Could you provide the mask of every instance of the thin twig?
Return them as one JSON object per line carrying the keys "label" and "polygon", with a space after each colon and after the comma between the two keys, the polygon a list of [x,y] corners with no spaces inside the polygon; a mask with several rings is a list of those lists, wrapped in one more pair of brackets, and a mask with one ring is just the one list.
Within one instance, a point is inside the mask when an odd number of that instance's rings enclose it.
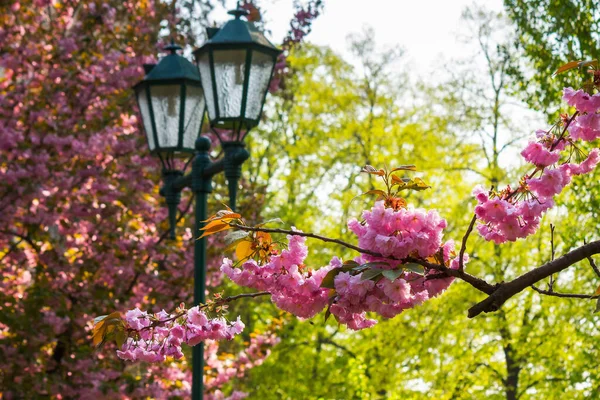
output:
{"label": "thin twig", "polygon": [[567,298],[588,299],[596,299],[600,296],[596,295],[575,294],[571,293],[563,293],[557,292],[550,290],[544,290],[539,288],[532,284],[531,288],[535,290],[537,292],[541,294],[551,296],[563,298]]}
{"label": "thin twig", "polygon": [[[212,305],[220,305],[234,301],[243,298],[252,298],[271,294],[270,292],[264,291],[263,292],[247,293],[231,296],[226,297],[215,301]],[[162,320],[157,320],[153,322],[148,326],[141,329],[142,330],[152,329],[153,328],[175,320],[186,315],[188,311],[184,311],[174,315],[166,319]],[[206,303],[199,306],[200,310],[201,309],[207,308],[210,304]],[[136,329],[129,328],[128,331],[136,331]]]}
{"label": "thin twig", "polygon": [[563,139],[566,132],[568,128],[575,118],[579,113],[579,111],[576,111],[567,122],[560,136],[552,145],[549,151],[553,151],[556,147]]}
{"label": "thin twig", "polygon": [[[553,261],[555,258],[555,251],[554,240],[555,226],[552,224],[550,224],[551,232],[551,260]],[[554,279],[554,275],[550,275],[549,280],[549,291],[553,291]]]}
{"label": "thin twig", "polygon": [[[299,231],[274,228],[252,227],[234,223],[229,223],[230,226],[246,231],[262,232],[269,233],[277,233],[312,238],[327,242],[335,243],[361,253],[370,255],[376,257],[383,257],[380,253],[374,252],[370,250],[364,249],[338,239],[329,238],[321,235]],[[389,259],[394,257],[385,257]]]}
{"label": "thin twig", "polygon": [[270,295],[271,293],[267,291],[262,291],[264,292],[247,293],[231,296],[226,297],[220,300],[216,301],[216,303],[221,304],[228,303],[235,300],[243,298],[252,298],[266,295]]}
{"label": "thin twig", "polygon": [[464,236],[463,235],[462,243],[459,255],[459,271],[463,271],[464,269],[464,260],[463,260],[466,249],[467,241],[469,236],[473,230],[477,217],[478,216],[474,215],[473,216],[470,223],[468,228]]}
{"label": "thin twig", "polygon": [[600,271],[594,261],[591,256],[587,258],[590,264],[590,265],[598,277],[600,277]]}

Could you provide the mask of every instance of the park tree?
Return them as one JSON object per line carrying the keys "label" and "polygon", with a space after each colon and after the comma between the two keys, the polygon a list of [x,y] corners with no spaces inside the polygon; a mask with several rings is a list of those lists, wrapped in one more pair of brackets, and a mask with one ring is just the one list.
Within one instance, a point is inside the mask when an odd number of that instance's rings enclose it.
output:
{"label": "park tree", "polygon": [[[113,398],[120,395],[132,398],[187,398],[190,393],[190,373],[185,359],[145,366],[128,364],[107,353],[94,353],[94,341],[90,341],[94,317],[114,308],[173,308],[182,303],[191,304],[191,244],[195,238],[187,213],[191,198],[183,200],[178,219],[183,235],[174,241],[167,240],[166,212],[160,203],[157,163],[141,150],[144,146],[131,86],[143,76],[143,63],[152,63],[168,38],[193,45],[194,32],[209,24],[210,11],[218,2],[91,1],[85,2],[32,0],[4,2],[0,5],[0,148],[0,193],[0,269],[2,274],[0,300],[0,391],[2,398]],[[276,338],[277,321],[270,321],[249,329],[238,342],[207,344],[206,398],[243,397],[243,393],[232,391],[230,383],[264,360]],[[316,2],[298,3],[287,47],[297,44],[310,29],[310,23],[318,14]],[[260,208],[259,198],[239,205],[250,216]],[[217,264],[209,276],[209,284],[218,285],[223,281]],[[258,7],[248,0],[242,5],[255,11],[254,18],[260,18]]]}
{"label": "park tree", "polygon": [[[242,250],[238,253],[239,265],[225,259],[222,269],[234,282],[265,291],[280,308],[306,319],[325,307],[341,323],[353,329],[364,329],[372,326],[375,321],[366,319],[362,311],[371,311],[390,317],[421,302],[417,296],[432,297],[447,284],[450,277],[458,277],[490,296],[471,309],[471,317],[484,312],[498,311],[499,320],[491,329],[498,328],[502,342],[507,372],[505,377],[491,364],[475,365],[500,381],[500,391],[508,398],[520,397],[537,383],[535,376],[519,393],[518,378],[524,362],[524,353],[512,347],[513,333],[504,311],[498,309],[506,300],[537,281],[537,277],[545,278],[567,267],[571,262],[583,259],[587,253],[595,255],[594,245],[582,246],[564,257],[537,268],[534,274],[518,272],[518,263],[514,271],[498,269],[496,273],[503,277],[513,274],[518,278],[494,286],[464,272],[460,267],[467,261],[463,256],[469,232],[479,218],[478,230],[484,239],[499,244],[529,236],[538,228],[540,215],[549,207],[550,196],[556,195],[575,176],[590,173],[597,161],[597,148],[586,155],[581,147],[583,142],[595,140],[596,134],[586,121],[593,119],[595,97],[568,88],[565,92],[568,103],[577,108],[577,112],[552,129],[538,133],[539,142],[531,141],[521,153],[527,162],[534,165],[533,172],[526,173],[517,189],[478,189],[475,193],[479,202],[457,258],[445,258],[441,253],[431,259],[420,260],[422,248],[413,248],[413,252],[401,247],[414,244],[397,244],[398,255],[386,258],[388,240],[369,242],[370,231],[383,215],[401,218],[402,212],[425,212],[405,207],[404,199],[395,196],[392,188],[425,189],[419,179],[402,180],[393,172],[414,170],[413,166],[405,165],[391,172],[367,166],[362,172],[383,178],[386,190],[370,193],[382,197],[372,211],[363,213],[365,221],[358,225],[351,221],[349,227],[366,243],[383,252],[336,242],[370,257],[343,263],[335,258],[327,267],[317,270],[307,269],[303,262],[306,256],[303,237],[317,237],[313,234],[290,230],[248,226],[237,214],[224,212],[215,216],[210,223],[254,233],[241,239],[239,246],[245,248],[264,245],[266,234],[287,233],[290,243],[288,249],[265,254]],[[532,322],[541,316],[531,311],[531,305],[525,307],[517,336],[527,341]],[[388,283],[399,285],[409,284],[411,288],[403,300],[395,300]],[[399,242],[404,243],[412,228],[409,223],[387,237],[401,236]],[[551,168],[562,157],[558,152],[562,142],[572,148],[559,167]],[[319,344],[328,344],[347,352],[351,349],[336,346],[329,336],[319,338]],[[459,393],[465,385],[475,384],[475,380],[464,379],[456,386]],[[497,99],[500,91],[494,81],[496,74],[492,73],[492,84]],[[498,120],[498,104],[494,103],[492,117]],[[445,279],[440,286],[427,285],[437,279]],[[495,124],[491,139],[495,144],[498,124]],[[326,295],[329,288],[334,289],[327,306]],[[494,251],[498,267],[503,256]],[[427,214],[428,221],[437,221],[435,214]],[[484,393],[493,392],[494,387],[482,387]],[[420,275],[413,264],[425,267]],[[137,345],[134,338],[128,345],[134,349]],[[492,176],[491,183],[498,183],[500,178]],[[495,354],[492,346],[487,348],[490,356]],[[494,147],[491,151],[497,161],[497,151]],[[269,238],[268,243],[270,251],[275,251]],[[580,112],[584,120],[575,122]],[[321,290],[313,288],[321,280]],[[492,165],[491,171],[499,170],[497,165]],[[539,292],[554,295],[552,290]],[[518,223],[511,223],[511,218],[517,218]],[[499,207],[500,220],[495,212]],[[191,324],[181,321],[186,327]]]}
{"label": "park tree", "polygon": [[[282,398],[314,397],[405,398],[470,398],[479,397],[502,398],[553,398],[565,393],[574,398],[589,396],[591,392],[576,390],[577,386],[594,385],[595,379],[584,364],[571,359],[586,359],[593,345],[594,326],[584,327],[574,322],[575,316],[588,315],[593,306],[585,302],[558,302],[530,291],[510,303],[505,313],[491,314],[485,319],[468,320],[463,317],[464,305],[474,300],[467,284],[456,283],[441,297],[390,320],[382,321],[372,328],[348,335],[337,327],[335,321],[323,324],[317,319],[312,324],[290,321],[281,335],[283,342],[261,368],[251,372],[249,383],[262,398],[275,391]],[[498,25],[509,31],[511,27],[497,15],[479,10],[469,10],[464,26],[471,25],[478,54],[465,55],[466,62],[447,70],[450,80],[429,91],[424,84],[419,90],[428,109],[435,109],[435,119],[446,123],[436,125],[436,134],[444,138],[445,132],[462,133],[455,139],[467,144],[462,150],[469,158],[460,163],[443,165],[431,164],[438,178],[446,182],[455,182],[451,189],[453,196],[431,192],[432,203],[443,204],[445,213],[458,231],[465,231],[469,223],[464,211],[471,206],[467,195],[469,183],[481,182],[487,187],[517,181],[519,169],[509,170],[498,161],[529,135],[522,119],[511,120],[508,116],[522,108],[511,95],[506,66],[512,61],[507,55],[510,45],[497,46],[494,40],[505,37]],[[531,265],[540,264],[550,256],[550,223],[558,225],[554,242],[563,249],[559,233],[571,231],[553,215],[545,219],[537,239],[494,247],[480,238],[471,244],[472,256],[479,261],[470,263],[468,271],[487,274],[499,281],[524,271]],[[292,224],[303,228],[312,223],[304,203],[299,224],[294,213],[286,215],[285,206],[274,213]],[[372,188],[365,179],[350,182],[348,200],[341,208],[348,210],[351,198]],[[584,269],[582,276],[587,278],[587,287],[569,286],[570,291],[593,294],[593,269]],[[403,130],[402,140],[408,145],[413,139],[426,149],[428,140],[435,142],[435,137],[412,135]],[[339,228],[332,222],[315,225],[311,230],[333,236]],[[304,179],[300,173],[290,178],[295,188],[312,175],[308,169]],[[402,103],[402,112],[419,114],[421,124],[426,120],[424,110],[410,110]],[[307,65],[307,72],[296,70],[301,83],[308,82],[303,73],[313,75],[314,66]],[[322,244],[312,261],[332,252]],[[317,219],[322,220],[329,208],[316,205]],[[482,60],[482,79],[472,71],[473,65],[479,65]],[[556,321],[575,329],[555,330]],[[279,195],[286,198],[282,185],[274,183]],[[543,120],[529,112],[523,119]],[[466,182],[462,187],[456,174],[457,169]],[[289,368],[298,363],[305,366],[300,370]],[[333,104],[341,104],[334,96],[328,95]],[[501,34],[494,38],[489,37],[489,31]],[[295,88],[295,93],[304,93],[300,86]],[[575,188],[582,182],[581,178],[575,181]],[[327,179],[324,189],[333,184]],[[418,150],[410,156],[421,157]],[[552,309],[540,307],[552,303]],[[403,126],[402,117],[396,126]],[[297,138],[304,138],[299,129]],[[315,381],[327,381],[327,386]],[[318,203],[318,198],[307,205]]]}
{"label": "park tree", "polygon": [[[514,44],[524,51],[524,57],[515,62],[514,76],[521,78],[517,91],[531,106],[553,116],[559,103],[560,93],[563,87],[578,85],[589,77],[584,63],[598,58],[598,35],[600,19],[598,0],[573,0],[563,1],[545,0],[532,2],[520,0],[505,0],[504,4],[508,16],[515,24],[518,34]],[[580,75],[575,74],[554,76],[553,73],[561,66],[569,62],[582,62]]]}

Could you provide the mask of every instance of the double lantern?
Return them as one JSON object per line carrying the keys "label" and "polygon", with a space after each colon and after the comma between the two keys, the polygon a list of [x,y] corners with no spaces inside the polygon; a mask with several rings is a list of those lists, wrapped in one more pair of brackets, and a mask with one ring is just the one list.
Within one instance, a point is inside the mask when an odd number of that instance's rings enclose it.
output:
{"label": "double lantern", "polygon": [[201,48],[194,51],[197,67],[176,52],[182,48],[172,43],[164,49],[170,52],[155,65],[144,65],[146,77],[134,87],[150,151],[161,159],[165,169],[171,169],[173,157],[188,157],[194,153],[194,145],[201,131],[206,108],[211,128],[217,135],[223,147],[242,142],[247,132],[259,123],[277,58],[281,52],[251,23],[240,18],[248,14],[241,8],[228,12],[235,17],[219,29],[207,28],[208,39]]}

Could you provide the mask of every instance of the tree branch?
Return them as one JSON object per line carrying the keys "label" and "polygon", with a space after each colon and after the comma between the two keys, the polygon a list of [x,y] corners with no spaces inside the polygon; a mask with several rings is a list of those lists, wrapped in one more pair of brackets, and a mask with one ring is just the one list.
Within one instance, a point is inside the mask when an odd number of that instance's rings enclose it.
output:
{"label": "tree branch", "polygon": [[486,313],[498,310],[508,299],[539,281],[563,270],[580,261],[600,252],[600,240],[589,243],[576,249],[555,260],[549,262],[528,272],[509,282],[499,284],[489,297],[470,308],[468,312],[469,318],[473,318],[484,312]]}

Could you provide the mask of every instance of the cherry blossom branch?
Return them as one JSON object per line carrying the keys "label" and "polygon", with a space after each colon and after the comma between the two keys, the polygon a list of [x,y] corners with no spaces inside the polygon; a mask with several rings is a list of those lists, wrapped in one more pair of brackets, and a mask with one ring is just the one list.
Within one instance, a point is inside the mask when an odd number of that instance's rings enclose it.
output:
{"label": "cherry blossom branch", "polygon": [[403,261],[415,263],[429,269],[440,271],[441,273],[437,275],[434,275],[432,279],[438,279],[449,276],[458,278],[468,283],[476,289],[486,294],[491,295],[497,288],[499,284],[493,285],[480,278],[460,270],[448,268],[444,265],[430,263],[425,260],[409,257]]}
{"label": "cherry blossom branch", "polygon": [[509,282],[498,284],[496,288],[489,297],[470,308],[468,312],[469,318],[473,318],[484,312],[487,313],[496,311],[509,299],[527,288],[544,279],[569,267],[578,262],[600,252],[600,240],[583,245],[555,260],[549,262],[526,273]]}
{"label": "cherry blossom branch", "polygon": [[[441,272],[432,279],[437,279],[446,276],[458,278],[468,283],[476,289],[490,296],[469,309],[468,314],[470,319],[484,312],[495,312],[509,299],[527,288],[544,279],[567,268],[584,259],[589,259],[592,255],[600,253],[600,240],[585,245],[528,272],[510,281],[493,285],[478,277],[469,274],[457,269],[451,269],[443,265],[432,263],[419,258],[409,257],[399,261],[419,264],[427,269]],[[241,230],[270,233],[277,233],[312,238],[327,242],[335,243],[361,253],[383,258],[382,254],[353,245],[338,239],[329,238],[318,234],[275,228],[252,227],[234,223],[228,224]],[[465,237],[462,241],[466,243]]]}
{"label": "cherry blossom branch", "polygon": [[[230,303],[233,301],[246,298],[250,298],[269,295],[272,293],[270,292],[256,292],[254,293],[246,293],[238,294],[234,296],[230,296],[214,301],[211,305],[215,305],[219,306],[223,304]],[[174,315],[169,318],[155,321],[150,325],[142,329],[149,329],[154,328],[165,323],[174,321],[188,313],[185,311]],[[208,302],[197,307],[201,310],[209,306]]]}
{"label": "cherry blossom branch", "polygon": [[[326,242],[334,243],[356,251],[362,254],[366,254],[376,257],[395,259],[392,257],[385,257],[380,253],[365,249],[356,246],[338,239],[329,238],[324,236],[312,233],[275,228],[252,227],[234,223],[230,223],[229,225],[244,231],[248,231],[285,234],[295,236],[300,236],[317,239]],[[418,264],[428,269],[439,271],[447,276],[457,277],[468,283],[478,290],[489,295],[495,291],[496,287],[490,284],[482,279],[469,274],[463,271],[448,268],[444,265],[431,263],[422,259],[411,257],[397,261],[414,263]]]}

